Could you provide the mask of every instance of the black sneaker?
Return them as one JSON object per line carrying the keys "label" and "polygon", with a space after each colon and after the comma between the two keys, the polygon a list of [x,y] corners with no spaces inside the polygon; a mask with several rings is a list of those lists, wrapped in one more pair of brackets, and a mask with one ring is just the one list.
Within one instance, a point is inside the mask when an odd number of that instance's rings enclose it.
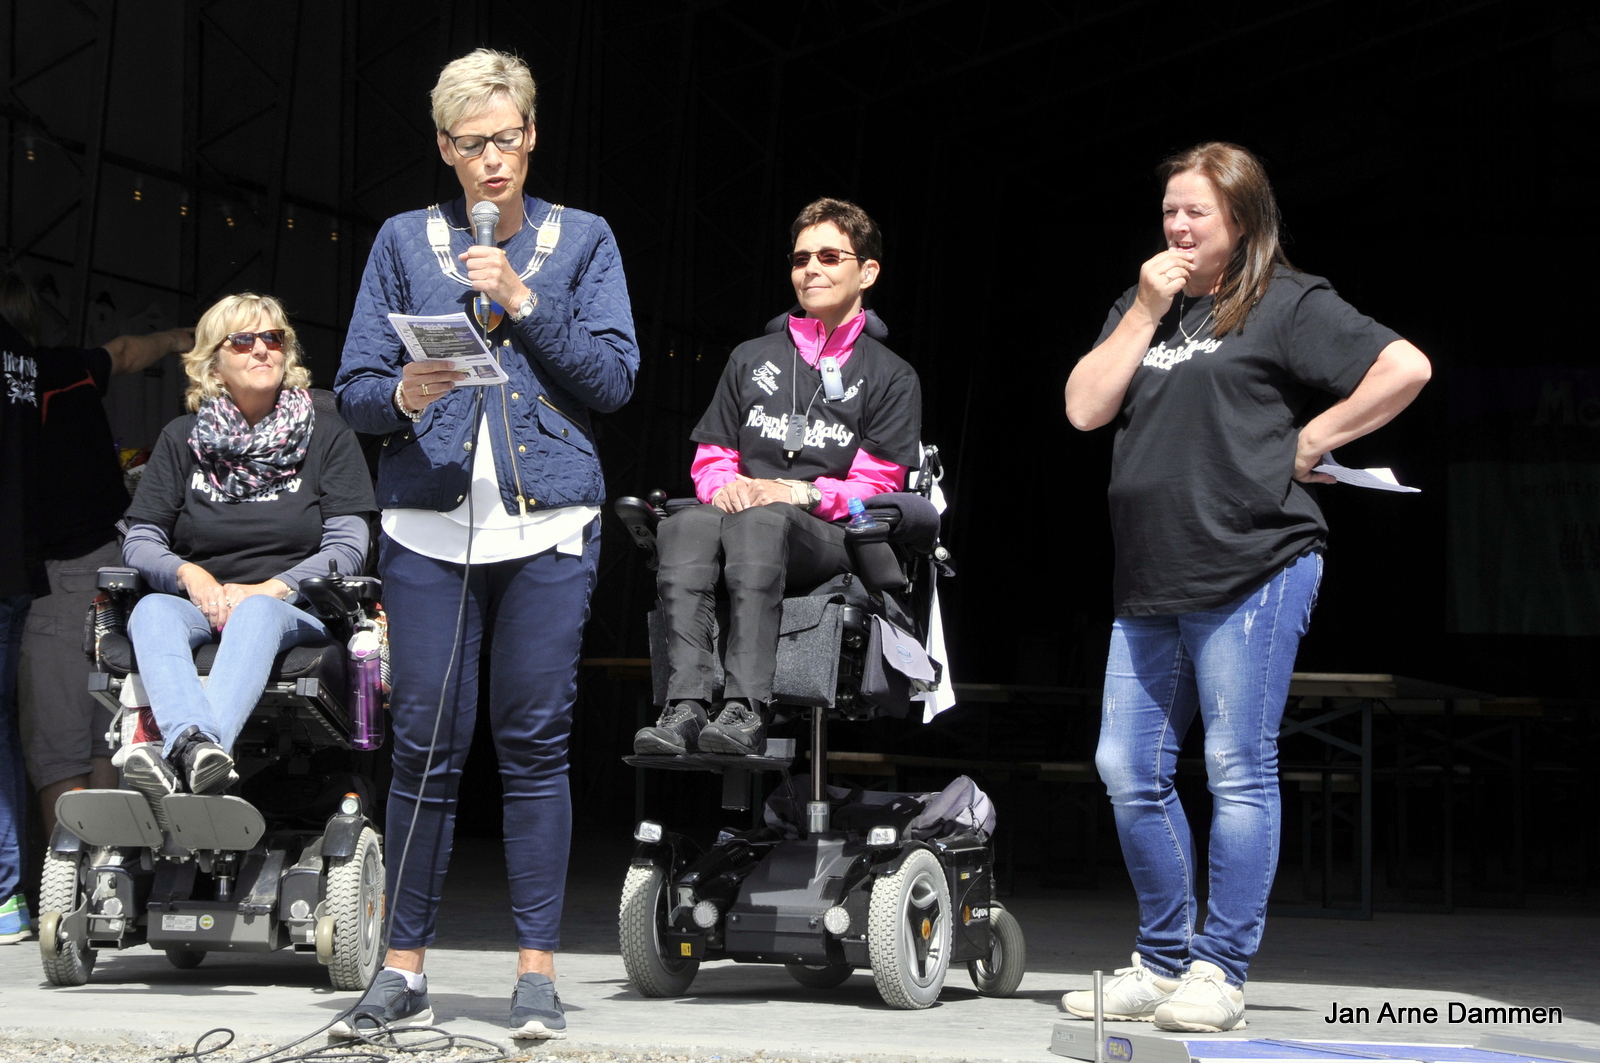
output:
{"label": "black sneaker", "polygon": [[358,1004],[330,1028],[330,1036],[346,1039],[372,1035],[384,1029],[430,1026],[434,1020],[426,987],[419,991],[411,991],[403,975],[395,970],[381,970]]}
{"label": "black sneaker", "polygon": [[542,974],[531,972],[520,975],[513,992],[510,1022],[510,1034],[515,1038],[556,1040],[566,1038],[566,1020],[553,980]]}
{"label": "black sneaker", "polygon": [[689,698],[671,703],[663,712],[656,725],[642,729],[634,735],[633,748],[636,755],[679,755],[695,749],[696,740],[707,722],[708,716],[703,703]]}
{"label": "black sneaker", "polygon": [[703,752],[733,755],[759,755],[765,752],[767,726],[771,715],[759,705],[753,707],[744,699],[735,698],[727,701],[715,720],[704,727],[698,738],[699,749]]}
{"label": "black sneaker", "polygon": [[234,762],[225,750],[210,740],[197,727],[190,727],[180,734],[173,748],[173,757],[182,767],[190,792],[201,795],[219,793],[240,780],[234,769]]}

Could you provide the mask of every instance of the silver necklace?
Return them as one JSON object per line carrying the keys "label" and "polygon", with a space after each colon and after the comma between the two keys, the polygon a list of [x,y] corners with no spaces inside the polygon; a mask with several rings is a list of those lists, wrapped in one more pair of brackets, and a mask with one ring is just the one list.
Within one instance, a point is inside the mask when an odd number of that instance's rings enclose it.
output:
{"label": "silver necklace", "polygon": [[1184,294],[1180,291],[1179,317],[1177,323],[1178,329],[1188,343],[1193,343],[1198,336],[1202,334],[1206,326],[1210,321],[1214,312],[1214,307],[1206,316],[1192,334],[1183,328],[1184,304]]}

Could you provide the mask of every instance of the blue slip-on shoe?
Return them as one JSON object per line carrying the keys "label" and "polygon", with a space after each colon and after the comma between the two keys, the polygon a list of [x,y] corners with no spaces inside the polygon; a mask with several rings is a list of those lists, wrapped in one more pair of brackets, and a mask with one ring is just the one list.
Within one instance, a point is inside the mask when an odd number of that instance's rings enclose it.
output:
{"label": "blue slip-on shoe", "polygon": [[330,1035],[339,1039],[373,1035],[383,1030],[432,1025],[434,1019],[426,988],[416,992],[410,989],[404,976],[396,971],[386,969],[380,972],[360,1001],[350,1012],[330,1028]]}
{"label": "blue slip-on shoe", "polygon": [[514,989],[509,1030],[514,1038],[563,1040],[566,1036],[566,1018],[553,980],[542,974],[530,972],[520,976]]}
{"label": "blue slip-on shoe", "polygon": [[0,906],[0,944],[13,944],[33,937],[34,931],[26,898],[22,893],[16,893]]}

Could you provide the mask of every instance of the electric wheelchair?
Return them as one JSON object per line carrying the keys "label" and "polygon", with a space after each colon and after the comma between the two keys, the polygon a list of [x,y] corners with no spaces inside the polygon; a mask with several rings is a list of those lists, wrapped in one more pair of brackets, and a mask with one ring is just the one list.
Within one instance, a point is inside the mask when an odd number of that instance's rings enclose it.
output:
{"label": "electric wheelchair", "polygon": [[[762,755],[627,756],[625,762],[639,769],[721,772],[724,809],[749,810],[753,773],[777,772],[783,779],[764,804],[762,825],[746,831],[722,830],[709,846],[646,819],[635,830],[637,845],[623,888],[619,916],[620,946],[629,980],[647,998],[685,994],[704,960],[781,963],[798,983],[814,990],[839,986],[857,969],[870,968],[882,1000],[895,1009],[924,1009],[937,1001],[952,963],[966,962],[980,994],[1008,997],[1020,984],[1026,964],[1025,940],[1015,919],[994,897],[992,836],[996,817],[987,797],[965,776],[933,794],[884,793],[826,785],[828,720],[905,716],[915,694],[937,689],[943,667],[925,654],[936,620],[935,590],[939,576],[953,575],[949,554],[939,541],[940,513],[930,498],[942,473],[936,448],[927,447],[909,492],[874,496],[865,505],[878,527],[846,530],[853,571],[783,602],[772,708],[779,714],[807,714],[812,772],[790,776],[796,740],[769,737]],[[670,500],[656,491],[649,501],[621,498],[614,509],[656,569],[655,525],[694,499]],[[666,635],[657,610],[650,618],[654,702],[666,703]],[[727,606],[717,603],[720,653]]]}
{"label": "electric wheelchair", "polygon": [[[381,967],[384,872],[380,834],[368,814],[372,785],[353,769],[352,748],[374,749],[382,740],[381,694],[369,661],[349,661],[346,640],[357,630],[369,631],[363,646],[377,646],[381,620],[376,578],[330,574],[301,582],[300,591],[325,622],[329,637],[284,651],[275,661],[265,691],[232,749],[242,796],[173,793],[156,802],[131,789],[73,791],[60,796],[57,823],[45,857],[39,901],[39,940],[45,977],[54,985],[85,985],[100,951],[148,944],[181,970],[196,967],[209,952],[268,952],[287,947],[316,954],[336,989],[365,990]],[[136,569],[104,567],[98,574],[100,592],[85,624],[85,650],[97,667],[89,676],[90,694],[114,712],[110,740],[119,766],[133,743],[160,740],[145,701],[125,623],[141,587]],[[198,673],[207,677],[219,644],[211,641],[194,651]]]}

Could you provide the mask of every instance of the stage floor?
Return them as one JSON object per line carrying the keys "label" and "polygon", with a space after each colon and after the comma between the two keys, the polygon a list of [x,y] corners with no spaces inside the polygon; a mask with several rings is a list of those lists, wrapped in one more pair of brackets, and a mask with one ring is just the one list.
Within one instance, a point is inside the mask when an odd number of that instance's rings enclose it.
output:
{"label": "stage floor", "polygon": [[[1136,920],[1134,901],[1125,884],[1092,891],[1038,889],[1023,881],[1008,903],[1029,940],[1029,973],[1016,997],[1002,1001],[977,997],[964,970],[952,973],[938,1007],[915,1013],[889,1011],[864,972],[833,991],[804,990],[777,967],[724,963],[704,965],[688,996],[668,1001],[641,999],[628,985],[615,944],[617,896],[630,848],[610,842],[580,845],[570,878],[559,982],[572,1033],[550,1050],[689,1051],[700,1057],[756,1054],[817,1059],[1062,1060],[1048,1051],[1061,992],[1090,985],[1089,972],[1126,964]],[[1504,1034],[1600,1050],[1600,916],[1577,899],[1530,910],[1461,909],[1452,914],[1380,913],[1370,922],[1278,917],[1271,920],[1247,990],[1248,1038],[1475,1045],[1484,1034]],[[290,1039],[315,1029],[349,1004],[351,994],[332,992],[314,958],[281,953],[253,958],[211,955],[194,971],[178,971],[149,948],[102,954],[89,986],[55,989],[43,982],[34,941],[0,949],[0,1028],[29,1035],[190,1043],[209,1027],[227,1026],[248,1039]],[[447,1028],[499,1038],[514,974],[508,901],[497,844],[465,838],[457,845],[438,940],[428,957],[434,1011]],[[1505,1006],[1561,1009],[1561,1023],[1449,1023],[1451,1001],[1463,1009]],[[1377,1021],[1384,1006],[1437,1010],[1436,1023]],[[1107,1033],[1153,1034],[1148,1023],[1108,1023]],[[1324,1021],[1336,1009],[1352,1009],[1345,1024]]]}

